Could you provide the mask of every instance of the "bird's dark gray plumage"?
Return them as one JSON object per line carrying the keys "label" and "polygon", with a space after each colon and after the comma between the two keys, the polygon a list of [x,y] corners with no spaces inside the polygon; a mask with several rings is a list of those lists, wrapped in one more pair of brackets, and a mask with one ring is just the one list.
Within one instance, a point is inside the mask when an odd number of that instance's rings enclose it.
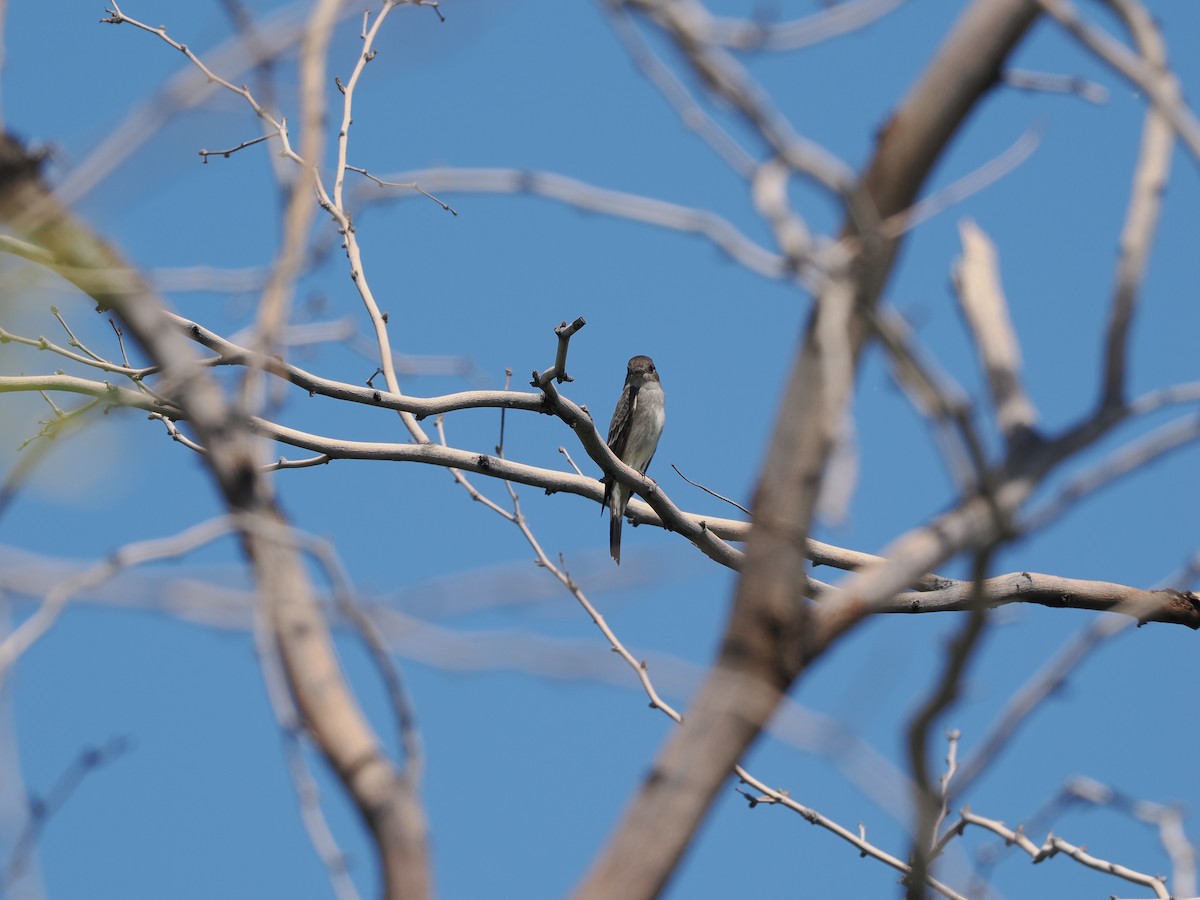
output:
{"label": "bird's dark gray plumage", "polygon": [[[649,356],[640,355],[632,358],[628,364],[625,384],[610,424],[607,441],[609,447],[622,462],[644,474],[654,454],[665,423],[665,408],[661,384],[655,365]],[[619,565],[622,524],[625,511],[630,499],[630,490],[611,477],[606,479],[604,502],[610,511],[610,554]]]}

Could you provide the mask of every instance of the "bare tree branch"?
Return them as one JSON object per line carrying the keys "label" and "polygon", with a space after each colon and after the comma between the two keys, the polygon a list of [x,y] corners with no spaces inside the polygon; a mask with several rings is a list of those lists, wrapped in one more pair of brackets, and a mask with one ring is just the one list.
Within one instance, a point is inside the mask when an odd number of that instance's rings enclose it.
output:
{"label": "bare tree branch", "polygon": [[852,371],[837,357],[846,352],[855,361],[868,331],[860,310],[873,308],[890,270],[895,242],[871,240],[871,230],[883,219],[911,205],[935,160],[979,98],[990,88],[1003,62],[1033,21],[1037,9],[1017,0],[984,0],[970,6],[884,132],[874,158],[855,193],[855,220],[845,226],[857,245],[844,266],[830,271],[791,374],[753,506],[756,519],[717,666],[699,691],[682,727],[672,734],[621,824],[578,890],[581,897],[650,897],[662,890],[717,791],[801,671],[866,611],[843,618],[830,628],[812,628],[805,594],[808,581],[805,548],[822,473],[834,441],[829,428],[840,421]]}
{"label": "bare tree branch", "polygon": [[55,260],[76,271],[93,271],[89,292],[102,307],[111,307],[164,375],[164,394],[176,398],[208,452],[203,456],[230,511],[238,515],[243,545],[263,594],[268,618],[280,649],[291,688],[312,736],[348,791],[376,839],[388,896],[426,896],[430,889],[424,818],[408,784],[394,771],[343,678],[327,630],[295,548],[283,536],[283,521],[268,483],[258,470],[256,440],[247,422],[234,413],[215,382],[197,364],[189,343],[163,314],[162,305],[147,286],[133,292],[124,285],[104,283],[108,269],[128,270],[120,256],[66,210],[39,182],[36,165],[16,142],[7,138],[0,145],[0,216],[24,239],[46,249]]}
{"label": "bare tree branch", "polygon": [[1000,429],[1010,446],[1033,437],[1037,423],[1037,413],[1022,384],[1020,351],[1001,285],[994,246],[984,232],[971,220],[965,219],[958,224],[964,252],[954,274],[959,304],[980,354]]}
{"label": "bare tree branch", "polygon": [[[1147,110],[1126,218],[1120,241],[1120,251],[1106,339],[1105,369],[1101,402],[1106,405],[1119,406],[1125,400],[1128,341],[1138,293],[1147,264],[1169,176],[1173,145],[1171,125],[1161,108],[1156,103]],[[1114,0],[1112,6],[1124,20],[1132,35],[1145,64],[1151,70],[1169,78],[1165,48],[1157,29],[1147,11],[1137,3],[1129,0]]]}
{"label": "bare tree branch", "polygon": [[1066,855],[1082,865],[1151,889],[1159,900],[1170,900],[1170,894],[1164,884],[1163,878],[1138,872],[1125,866],[1088,854],[1086,850],[1052,834],[1040,845],[1030,840],[1020,828],[1012,829],[1000,821],[986,818],[973,813],[964,808],[956,825],[948,833],[948,837],[960,834],[967,825],[974,825],[998,835],[1011,845],[1015,845],[1029,855],[1035,864],[1060,854]]}
{"label": "bare tree branch", "polygon": [[[1080,43],[1148,96],[1188,149],[1196,163],[1200,165],[1200,123],[1195,114],[1182,100],[1177,79],[1169,69],[1149,65],[1106,33],[1084,21],[1077,9],[1069,0],[1034,0],[1038,5],[1077,39]],[[1133,0],[1113,0],[1112,5],[1128,23],[1134,15],[1143,23],[1151,22],[1144,11],[1139,12]],[[1139,26],[1138,44],[1150,33]]]}
{"label": "bare tree branch", "polygon": [[[556,492],[572,493],[599,501],[604,489],[594,478],[551,470],[437,444],[399,444],[353,441],[303,432],[257,417],[250,421],[261,435],[319,454],[309,459],[272,464],[271,469],[325,464],[337,458],[421,462],[507,479]],[[1032,602],[1053,607],[1120,611],[1145,622],[1158,621],[1197,627],[1199,621],[1195,595],[1174,591],[1150,591],[1114,584],[1023,572],[990,578],[984,587],[986,603]],[[1200,425],[1194,414],[1131,443],[1095,468],[1073,478],[1053,497],[1021,520],[1020,531],[1036,530],[1088,494],[1160,456],[1200,438]],[[439,398],[404,397],[372,400],[380,396],[368,389],[318,379],[287,366],[291,380],[324,394],[384,406],[392,403],[409,410],[446,410],[480,407],[543,409],[544,397],[507,391],[462,393]],[[96,397],[106,403],[145,410],[167,422],[185,417],[176,407],[149,394],[68,375],[0,377],[0,391],[66,391]],[[874,613],[919,613],[967,610],[971,583],[922,572],[891,599],[877,602]],[[635,501],[629,510],[636,522],[672,529],[688,537],[709,534],[728,540],[746,540],[748,523],[680,511],[656,489],[654,507]],[[881,565],[884,558],[809,539],[808,556],[813,563],[848,570]],[[1192,403],[1196,398],[1188,385],[1148,395],[1130,407],[1132,412],[1149,413],[1169,403]],[[700,543],[701,548],[728,567],[739,568],[741,556],[723,543]],[[558,394],[555,402],[570,423],[591,422],[579,408]],[[602,440],[596,432],[588,441],[589,453],[601,454]],[[177,431],[175,438],[204,451]],[[830,598],[839,591],[823,591]]]}
{"label": "bare tree branch", "polygon": [[912,871],[906,882],[906,898],[918,900],[927,896],[926,887],[938,835],[938,826],[944,816],[949,775],[939,788],[933,784],[928,765],[928,744],[934,724],[956,701],[968,666],[988,624],[987,613],[981,590],[992,554],[990,546],[979,552],[973,561],[972,596],[968,617],[948,647],[944,667],[935,685],[910,721],[907,738],[909,767],[912,774],[915,810],[910,856]]}
{"label": "bare tree branch", "polygon": [[[115,408],[134,408],[157,420],[209,470],[259,587],[255,633],[306,826],[339,897],[356,895],[341,851],[325,820],[300,743],[307,738],[337,774],[378,848],[384,896],[428,897],[433,884],[419,785],[424,757],[411,702],[390,655],[396,648],[464,670],[499,666],[565,678],[602,668],[577,647],[538,639],[482,642],[390,609],[360,609],[333,547],[293,531],[275,492],[305,476],[273,473],[354,459],[414,462],[447,468],[468,495],[518,527],[542,568],[570,593],[636,677],[649,702],[676,723],[644,784],[578,890],[582,897],[650,897],[662,892],[717,793],[735,774],[751,807],[781,806],[901,874],[910,896],[966,897],[934,868],[970,824],[1001,835],[1040,861],[1058,853],[1166,896],[1166,883],[1051,836],[1040,845],[968,810],[942,835],[952,796],[965,789],[1086,649],[1136,621],[1200,627],[1200,595],[1024,572],[984,577],[993,550],[1046,524],[1092,492],[1199,438],[1200,417],[1191,409],[1157,432],[1141,433],[1086,470],[1076,460],[1118,426],[1169,404],[1197,402],[1197,385],[1175,385],[1129,401],[1130,337],[1176,134],[1200,161],[1200,126],[1182,96],[1155,26],[1137,0],[1109,0],[1137,46],[1135,54],[1080,20],[1069,0],[973,0],[880,134],[874,155],[860,175],[789,122],[787,98],[764,91],[745,55],[804,46],[873,22],[902,0],[848,0],[795,23],[715,17],[704,0],[606,0],[613,24],[633,59],[681,118],[743,180],[744,204],[759,216],[744,229],[712,208],[684,207],[539,171],[434,169],[394,183],[353,164],[352,116],[384,22],[398,5],[428,5],[441,18],[436,0],[387,0],[362,16],[356,55],[344,80],[325,75],[331,35],[345,4],[318,0],[306,25],[268,36],[229,1],[240,49],[255,66],[299,44],[298,139],[264,90],[236,86],[237,60],[202,57],[166,31],[127,17],[114,2],[108,22],[146,31],[182,55],[209,85],[169,95],[190,105],[218,90],[234,95],[265,123],[202,157],[276,145],[271,161],[285,207],[275,261],[241,282],[260,295],[251,327],[223,335],[167,311],[144,272],[134,269],[43,186],[36,161],[14,138],[0,138],[0,248],[60,275],[119,315],[120,364],[58,314],[67,342],[0,331],[17,356],[63,360],[75,373],[0,375],[0,392],[38,393],[50,410],[0,494],[0,511],[54,437]],[[558,326],[555,363],[533,377],[534,392],[471,390],[438,397],[406,397],[384,300],[392,286],[371,283],[354,216],[366,190],[345,190],[349,171],[381,186],[410,188],[457,212],[423,188],[535,194],[584,209],[704,237],[748,270],[812,294],[815,306],[800,338],[747,522],[683,512],[657,483],[620,463],[566,383],[568,342],[585,321]],[[961,293],[1005,446],[991,453],[973,419],[973,400],[938,369],[904,322],[880,302],[908,230],[1019,164],[1038,142],[1033,131],[982,169],[918,201],[928,175],[989,89],[1008,82],[1007,63],[1029,27],[1046,10],[1150,97],[1108,314],[1100,402],[1067,428],[1044,429],[1020,378],[1020,348],[1004,302],[994,250],[976,226],[964,224]],[[909,724],[911,782],[887,766],[892,791],[908,795],[913,842],[905,860],[739,766],[808,667],[868,615],[967,611],[936,685]],[[719,655],[683,717],[673,705],[681,682],[659,681],[586,596],[564,559],[554,564],[524,518],[517,482],[599,501],[602,487],[562,449],[569,472],[529,465],[506,456],[503,428],[509,408],[557,417],[603,473],[645,498],[630,504],[630,518],[677,532],[714,560],[741,573]],[[812,540],[814,524],[852,492],[855,379],[865,350],[878,337],[914,407],[933,424],[958,493],[875,556]],[[934,730],[952,704],[994,607],[1013,602],[1117,612],[1017,697],[960,772],[955,731],[940,782],[929,759]],[[294,344],[291,296],[323,246],[311,236],[318,207],[327,214],[328,249],[340,245],[371,334],[363,338],[350,318],[299,338],[343,341],[370,361],[365,387],[327,378],[282,358]],[[339,669],[328,629],[354,622],[382,673],[397,720],[403,763],[390,760]],[[290,383],[324,399],[382,408],[384,427],[402,426],[410,441],[360,441],[311,425],[280,407]],[[0,675],[51,623],[73,594],[139,558],[128,547],[106,562],[54,582],[24,625],[0,644]],[[500,408],[501,436],[493,454],[447,444],[445,413],[474,408]],[[1179,821],[1154,810],[1181,889],[1194,882]],[[844,217],[835,238],[809,229],[822,213],[792,202],[797,182]],[[971,580],[946,579],[936,571],[962,554],[977,561]],[[304,553],[323,564],[339,606],[309,580]],[[1076,81],[1017,76],[1023,86],[1091,93]],[[206,621],[236,620],[248,606],[202,605]],[[475,474],[503,480],[509,503],[494,501]],[[812,577],[810,563],[849,571],[836,585]],[[130,364],[121,327],[142,346],[148,366]],[[324,112],[340,90],[340,126],[326,135]],[[98,170],[86,169],[64,195],[77,198]],[[163,553],[188,548],[196,533],[155,545]],[[1070,463],[1064,486],[1048,491],[1046,477]],[[324,165],[327,137],[337,158]],[[1105,794],[1085,783],[1079,795]]]}

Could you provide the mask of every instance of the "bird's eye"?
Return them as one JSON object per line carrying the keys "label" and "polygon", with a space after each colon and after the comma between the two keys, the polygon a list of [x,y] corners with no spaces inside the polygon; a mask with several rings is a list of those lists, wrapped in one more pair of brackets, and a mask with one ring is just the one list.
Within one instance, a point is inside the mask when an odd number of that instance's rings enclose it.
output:
{"label": "bird's eye", "polygon": [[655,372],[656,371],[656,367],[653,365],[652,364],[649,368],[650,373],[651,372]]}

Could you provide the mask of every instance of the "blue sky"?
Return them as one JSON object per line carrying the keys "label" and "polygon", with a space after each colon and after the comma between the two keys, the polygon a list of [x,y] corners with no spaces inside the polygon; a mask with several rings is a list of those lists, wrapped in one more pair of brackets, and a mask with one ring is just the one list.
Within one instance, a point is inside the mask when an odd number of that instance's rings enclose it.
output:
{"label": "blue sky", "polygon": [[[299,528],[333,540],[363,596],[463,636],[460,654],[411,636],[399,660],[414,696],[429,760],[424,786],[441,896],[561,896],[583,874],[672,725],[653,711],[580,609],[538,570],[517,530],[472,501],[440,468],[340,461],[277,476],[282,504]],[[651,472],[682,508],[725,516],[727,508],[678,479],[669,465],[743,503],[750,496],[809,297],[740,268],[702,239],[578,212],[535,197],[455,194],[456,218],[420,199],[362,204],[356,219],[367,269],[400,353],[470,360],[471,377],[418,374],[403,379],[406,392],[424,396],[515,380],[554,361],[553,325],[583,315],[589,323],[571,342],[569,396],[606,423],[630,355],[653,355],[667,391],[668,424]],[[40,837],[35,874],[12,889],[12,897],[327,897],[330,885],[304,834],[245,619],[197,625],[163,609],[188,577],[235,589],[245,584],[235,544],[226,539],[177,563],[130,575],[96,602],[81,600],[21,662],[4,695],[25,787],[44,795],[84,747],[124,736],[130,750],[87,777]],[[446,23],[422,8],[394,12],[356,100],[351,162],[382,175],[433,166],[508,167],[545,171],[720,213],[762,243],[770,242],[740,179],[691,135],[630,62],[595,4],[445,0]],[[1032,397],[1048,429],[1072,423],[1094,403],[1105,314],[1143,106],[1137,95],[1047,23],[1020,48],[1018,67],[1093,78],[1111,91],[1107,104],[1001,89],[984,102],[933,175],[934,189],[976,169],[1035,127],[1042,137],[1035,155],[1003,180],[923,226],[909,239],[885,299],[906,315],[937,362],[980,398],[978,370],[948,287],[960,216],[972,216],[996,242]],[[1090,776],[1145,800],[1200,807],[1200,783],[1179,756],[1198,736],[1186,689],[1200,673],[1191,632],[1153,624],[1121,636],[1087,661],[965,798],[976,812],[1014,824],[1030,819],[1069,777]],[[237,98],[221,95],[159,128],[75,202],[81,213],[145,268],[267,266],[277,244],[278,199],[263,145],[201,165],[197,149],[231,147],[263,130]],[[25,570],[33,554],[75,561],[99,559],[124,543],[178,532],[220,511],[200,462],[138,414],[116,413],[61,441],[0,523],[2,567]],[[125,117],[143,109],[186,61],[151,34],[99,24],[102,6],[68,0],[50,15],[33,3],[10,3],[4,30],[3,113],[7,129],[53,150],[49,175],[64,184]],[[560,553],[614,629],[679,705],[713,656],[734,580],[673,534],[627,528],[620,570],[606,559],[606,524],[589,501],[522,489],[523,512],[552,557]],[[884,121],[965,4],[912,2],[857,35],[751,64],[797,129],[861,168]],[[1153,587],[1197,552],[1196,448],[1188,448],[1080,504],[1054,525],[1000,553],[995,571],[1027,570]],[[895,895],[895,874],[782,809],[748,807],[729,786],[669,890],[672,897]],[[956,615],[873,619],[828,653],[792,694],[797,705],[838,719],[858,741],[902,769],[904,726],[936,676]],[[928,430],[870,352],[854,403],[861,475],[845,522],[822,526],[821,538],[874,552],[954,499]],[[1133,338],[1132,392],[1195,379],[1198,165],[1178,153]],[[826,755],[789,741],[803,715],[794,709],[746,760],[755,775],[901,856],[906,853],[904,798],[884,763],[845,773],[846,749]],[[999,612],[946,726],[961,729],[966,756],[1013,692],[1095,614],[1010,606]],[[117,353],[110,328],[88,302],[22,264],[4,260],[0,326],[59,339],[52,302],[91,347]],[[1053,822],[1054,833],[1140,871],[1171,869],[1151,829],[1107,810],[1075,810]],[[1000,896],[1137,896],[1136,889],[1057,858],[1036,867],[1010,851],[993,875]],[[395,418],[290,392],[278,415],[290,426],[362,440],[404,440]],[[368,323],[333,243],[326,261],[299,285],[296,321]],[[231,34],[219,4],[133,0],[122,9],[201,51]],[[568,429],[545,416],[508,415],[507,455],[538,466],[563,467],[558,445],[585,461]],[[1154,3],[1186,94],[1200,85],[1200,7]],[[375,892],[374,864],[354,816],[316,760],[327,812],[364,897]],[[172,291],[177,310],[227,334],[248,325],[253,296]],[[394,733],[377,676],[353,635],[338,637],[344,667],[382,736]],[[7,469],[47,408],[39,397],[5,394],[0,407],[0,458]],[[347,382],[364,382],[372,364],[343,345],[296,348],[296,363]],[[471,410],[446,419],[450,443],[488,453],[497,439],[498,414]],[[51,372],[63,362],[4,344],[1,374]],[[800,184],[792,195],[814,229],[836,228],[838,210]],[[330,75],[350,72],[359,28],[352,20],[334,40]],[[1137,423],[1087,456],[1093,462],[1152,423]],[[281,66],[281,105],[293,115],[292,66]],[[789,2],[779,16],[809,13],[816,3]],[[33,609],[18,599],[7,612],[15,624]],[[501,485],[474,481],[500,503]]]}

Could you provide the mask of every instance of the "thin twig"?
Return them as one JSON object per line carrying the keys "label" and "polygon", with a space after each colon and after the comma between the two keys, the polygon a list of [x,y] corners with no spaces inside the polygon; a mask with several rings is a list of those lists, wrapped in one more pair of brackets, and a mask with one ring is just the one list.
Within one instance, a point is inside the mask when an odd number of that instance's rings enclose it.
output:
{"label": "thin twig", "polygon": [[197,152],[202,158],[204,164],[207,164],[209,157],[214,156],[219,156],[228,159],[235,153],[247,148],[269,140],[278,136],[278,132],[272,132],[262,136],[242,142],[234,147],[222,150],[211,151],[206,149],[201,149]]}
{"label": "thin twig", "polygon": [[458,216],[458,211],[437,197],[426,191],[416,182],[398,182],[384,180],[370,173],[366,169],[347,164],[346,169],[360,174],[382,187],[393,187],[412,190],[424,196],[437,204],[444,210],[450,212],[454,215]]}
{"label": "thin twig", "polygon": [[1101,105],[1108,102],[1110,93],[1107,87],[1079,76],[1069,76],[1012,68],[1007,68],[1003,74],[1002,79],[1007,86],[1019,90],[1035,92],[1067,93],[1075,95],[1092,104]]}
{"label": "thin twig", "polygon": [[1029,839],[1021,828],[1011,829],[1002,822],[973,814],[968,808],[960,813],[959,823],[951,829],[950,834],[961,833],[964,825],[971,825],[985,829],[1003,838],[1008,844],[1017,846],[1029,856],[1035,864],[1057,855],[1062,854],[1087,867],[1151,889],[1159,900],[1170,900],[1170,893],[1165,886],[1163,877],[1143,873],[1090,854],[1083,848],[1050,833],[1040,846]]}
{"label": "thin twig", "polygon": [[733,500],[703,485],[693,481],[683,474],[675,464],[671,464],[671,468],[684,480],[689,484],[722,501],[735,507],[748,516],[751,515],[750,511],[745,507]]}

